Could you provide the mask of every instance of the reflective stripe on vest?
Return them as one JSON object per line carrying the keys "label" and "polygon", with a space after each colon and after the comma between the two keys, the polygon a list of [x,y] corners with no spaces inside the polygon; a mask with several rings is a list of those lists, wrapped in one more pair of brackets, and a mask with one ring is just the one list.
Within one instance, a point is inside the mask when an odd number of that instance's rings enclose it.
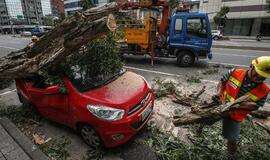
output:
{"label": "reflective stripe on vest", "polygon": [[247,92],[246,95],[248,95],[251,100],[255,102],[260,100],[259,97],[258,97],[253,94],[249,92]]}
{"label": "reflective stripe on vest", "polygon": [[[227,82],[226,83],[226,87],[224,93],[224,97],[223,101],[225,101],[227,100],[231,102],[238,98],[238,93],[244,80],[245,74],[246,76],[246,71],[242,69],[235,69],[232,73]],[[269,90],[269,89],[266,84],[262,83],[256,87],[245,94],[246,95],[248,95],[252,101],[256,102],[268,94]],[[239,122],[243,121],[250,112],[251,111],[241,110],[239,110],[241,109],[230,112],[230,114],[231,118],[238,122]]]}
{"label": "reflective stripe on vest", "polygon": [[225,91],[224,93],[225,99],[229,100],[231,102],[235,100],[235,99],[231,96]]}
{"label": "reflective stripe on vest", "polygon": [[236,86],[240,87],[242,84],[242,83],[232,76],[230,76],[229,80],[233,82]]}

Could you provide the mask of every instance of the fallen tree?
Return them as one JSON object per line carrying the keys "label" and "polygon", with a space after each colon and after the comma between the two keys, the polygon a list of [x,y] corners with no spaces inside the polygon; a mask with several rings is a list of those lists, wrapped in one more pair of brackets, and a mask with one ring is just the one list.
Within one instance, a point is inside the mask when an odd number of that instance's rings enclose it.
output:
{"label": "fallen tree", "polygon": [[82,13],[77,13],[72,17],[68,18],[61,23],[57,26],[50,32],[46,34],[37,42],[28,46],[23,49],[18,51],[12,52],[8,55],[4,57],[0,58],[0,77],[3,78],[13,78],[13,79],[32,76],[37,74],[40,69],[45,68],[49,66],[56,66],[68,56],[78,50],[84,45],[106,33],[110,31],[114,31],[116,28],[116,22],[113,14],[118,13],[118,4],[114,2],[105,5],[93,8],[87,10]]}
{"label": "fallen tree", "polygon": [[202,107],[193,107],[191,108],[191,112],[185,114],[181,116],[175,116],[173,120],[173,124],[176,126],[182,125],[193,124],[199,124],[197,123],[204,124],[212,124],[219,120],[229,112],[238,108],[241,107],[240,103],[249,100],[249,97],[247,96],[243,96],[232,102],[230,102],[226,104],[216,104],[216,106],[213,106],[211,102],[210,104],[211,106],[209,107],[206,105]]}

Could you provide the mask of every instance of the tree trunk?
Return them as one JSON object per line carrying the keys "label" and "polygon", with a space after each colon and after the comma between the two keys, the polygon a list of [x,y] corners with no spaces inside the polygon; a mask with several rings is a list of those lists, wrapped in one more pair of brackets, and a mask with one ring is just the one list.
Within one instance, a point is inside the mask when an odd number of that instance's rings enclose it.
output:
{"label": "tree trunk", "polygon": [[196,124],[201,123],[210,125],[219,120],[225,115],[229,112],[238,108],[240,103],[248,100],[249,98],[248,96],[244,96],[242,97],[241,97],[232,102],[218,106],[209,108],[204,106],[204,107],[199,108],[197,107],[193,107],[191,112],[185,114],[181,116],[174,117],[173,122],[173,123],[175,126],[191,124]]}
{"label": "tree trunk", "polygon": [[50,32],[45,34],[40,40],[33,44],[31,44],[23,49],[18,51],[12,52],[8,55],[4,57],[0,58],[0,78],[18,78],[31,76],[36,74],[40,69],[49,65],[56,65],[67,56],[73,53],[77,50],[82,46],[88,43],[92,40],[110,31],[114,31],[116,28],[116,23],[113,14],[118,13],[118,7],[117,3],[108,3],[106,5],[89,9],[81,13],[77,13],[72,17],[65,19],[61,24],[57,26]]}

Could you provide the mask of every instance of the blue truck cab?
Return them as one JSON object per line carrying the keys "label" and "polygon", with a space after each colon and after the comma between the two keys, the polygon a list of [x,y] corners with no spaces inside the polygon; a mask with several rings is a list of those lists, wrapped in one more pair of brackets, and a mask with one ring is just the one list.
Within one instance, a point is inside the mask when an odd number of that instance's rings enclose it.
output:
{"label": "blue truck cab", "polygon": [[34,36],[41,37],[44,33],[44,29],[38,26],[37,26],[31,30],[31,35]]}
{"label": "blue truck cab", "polygon": [[204,59],[209,58],[207,59],[212,59],[211,47],[212,45],[212,38],[210,24],[207,13],[195,13],[179,12],[174,14],[171,18],[169,33],[168,44],[169,50],[169,54],[177,57],[177,64],[181,66],[191,66],[195,60]]}

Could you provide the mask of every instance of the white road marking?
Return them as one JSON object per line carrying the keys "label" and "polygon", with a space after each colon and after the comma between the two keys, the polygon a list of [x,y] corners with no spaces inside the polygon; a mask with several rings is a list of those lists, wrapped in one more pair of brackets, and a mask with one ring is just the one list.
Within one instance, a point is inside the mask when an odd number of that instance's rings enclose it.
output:
{"label": "white road marking", "polygon": [[16,91],[16,89],[13,89],[13,90],[5,92],[0,94],[0,96],[3,96],[11,93]]}
{"label": "white road marking", "polygon": [[216,53],[216,52],[212,54],[216,55],[220,55],[229,56],[242,57],[256,58],[259,56],[244,55],[236,54],[232,54],[220,53]]}
{"label": "white road marking", "polygon": [[4,46],[0,46],[0,48],[4,48],[14,50],[20,50],[17,48],[10,47]]}
{"label": "white road marking", "polygon": [[[169,76],[178,77],[183,77],[186,75],[173,74],[165,72],[156,71],[152,70],[143,69],[129,66],[125,66],[125,68],[135,70],[146,72],[158,74]],[[218,81],[210,80],[203,79],[200,81],[214,83],[218,83]]]}
{"label": "white road marking", "polygon": [[249,68],[249,65],[233,64],[229,63],[217,62],[211,62],[213,61],[209,62],[208,60],[208,63],[213,64],[217,64],[226,65],[240,67]]}

